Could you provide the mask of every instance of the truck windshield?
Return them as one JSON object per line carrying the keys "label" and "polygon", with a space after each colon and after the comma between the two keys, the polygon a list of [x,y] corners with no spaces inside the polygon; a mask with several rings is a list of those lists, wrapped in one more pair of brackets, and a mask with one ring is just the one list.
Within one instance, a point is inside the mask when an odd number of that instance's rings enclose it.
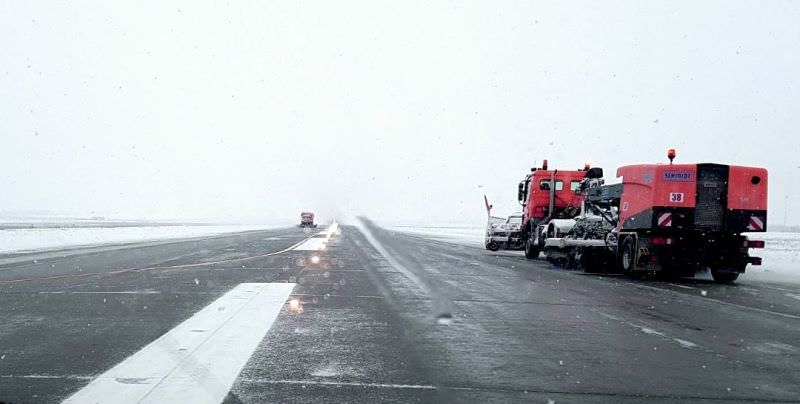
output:
{"label": "truck windshield", "polygon": [[[550,188],[550,180],[541,180],[540,183],[540,190],[549,190]],[[563,185],[564,185],[562,180],[556,180],[554,181],[555,185],[555,190],[558,191],[563,190]]]}

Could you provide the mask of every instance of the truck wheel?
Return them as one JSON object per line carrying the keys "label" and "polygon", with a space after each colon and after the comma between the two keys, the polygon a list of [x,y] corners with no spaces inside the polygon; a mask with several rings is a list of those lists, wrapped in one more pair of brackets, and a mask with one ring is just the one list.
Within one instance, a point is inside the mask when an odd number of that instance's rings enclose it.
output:
{"label": "truck wheel", "polygon": [[540,251],[537,246],[535,246],[533,242],[529,238],[525,241],[524,245],[525,257],[529,259],[535,259],[539,257]]}
{"label": "truck wheel", "polygon": [[722,268],[715,267],[711,267],[711,275],[715,282],[727,284],[732,283],[738,279],[739,273],[735,272],[727,271]]}
{"label": "truck wheel", "polygon": [[499,245],[495,241],[491,241],[490,243],[486,245],[486,248],[489,250],[494,251],[498,251],[499,249]]}
{"label": "truck wheel", "polygon": [[525,257],[529,259],[534,259],[538,258],[541,251],[538,246],[534,242],[533,235],[536,230],[535,226],[529,226],[532,228],[528,232],[524,243],[524,247]]}
{"label": "truck wheel", "polygon": [[624,242],[621,255],[620,260],[621,267],[623,272],[629,274],[634,271],[636,255],[636,250],[635,241],[633,237],[627,237]]}

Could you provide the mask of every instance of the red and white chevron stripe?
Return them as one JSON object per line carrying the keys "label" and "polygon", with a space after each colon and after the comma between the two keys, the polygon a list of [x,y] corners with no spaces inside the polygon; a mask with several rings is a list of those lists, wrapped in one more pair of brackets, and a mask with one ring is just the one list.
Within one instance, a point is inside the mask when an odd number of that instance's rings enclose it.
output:
{"label": "red and white chevron stripe", "polygon": [[671,227],[672,225],[672,214],[668,212],[659,215],[657,219],[657,226],[660,227]]}
{"label": "red and white chevron stripe", "polygon": [[763,219],[757,216],[751,216],[748,224],[747,229],[753,231],[760,231],[764,230],[764,223]]}

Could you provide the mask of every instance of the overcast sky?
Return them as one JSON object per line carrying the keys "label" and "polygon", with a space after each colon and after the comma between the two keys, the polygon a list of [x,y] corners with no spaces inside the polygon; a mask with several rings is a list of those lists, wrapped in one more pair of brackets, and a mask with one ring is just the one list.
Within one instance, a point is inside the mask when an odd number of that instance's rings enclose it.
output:
{"label": "overcast sky", "polygon": [[783,224],[785,209],[798,210],[800,201],[800,2],[699,2],[695,1],[561,2],[262,1],[198,2],[37,2],[0,0],[0,210],[45,210],[53,213],[151,219],[294,220],[302,209],[316,209],[323,217],[363,214],[384,221],[484,222],[482,195],[486,192],[500,214],[517,210],[516,185],[534,163],[547,157],[552,167],[578,169],[586,160],[605,168],[608,180],[623,163],[666,162],[666,149],[675,147],[680,162],[709,162],[764,166],[770,170],[770,223]]}

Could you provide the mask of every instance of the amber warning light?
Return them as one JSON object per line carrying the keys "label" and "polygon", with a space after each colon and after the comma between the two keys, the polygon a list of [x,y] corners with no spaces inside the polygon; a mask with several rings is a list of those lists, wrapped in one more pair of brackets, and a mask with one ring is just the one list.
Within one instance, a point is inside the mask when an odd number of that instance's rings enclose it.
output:
{"label": "amber warning light", "polygon": [[675,157],[676,157],[676,153],[675,149],[669,149],[667,155],[670,161],[670,164],[672,164]]}

